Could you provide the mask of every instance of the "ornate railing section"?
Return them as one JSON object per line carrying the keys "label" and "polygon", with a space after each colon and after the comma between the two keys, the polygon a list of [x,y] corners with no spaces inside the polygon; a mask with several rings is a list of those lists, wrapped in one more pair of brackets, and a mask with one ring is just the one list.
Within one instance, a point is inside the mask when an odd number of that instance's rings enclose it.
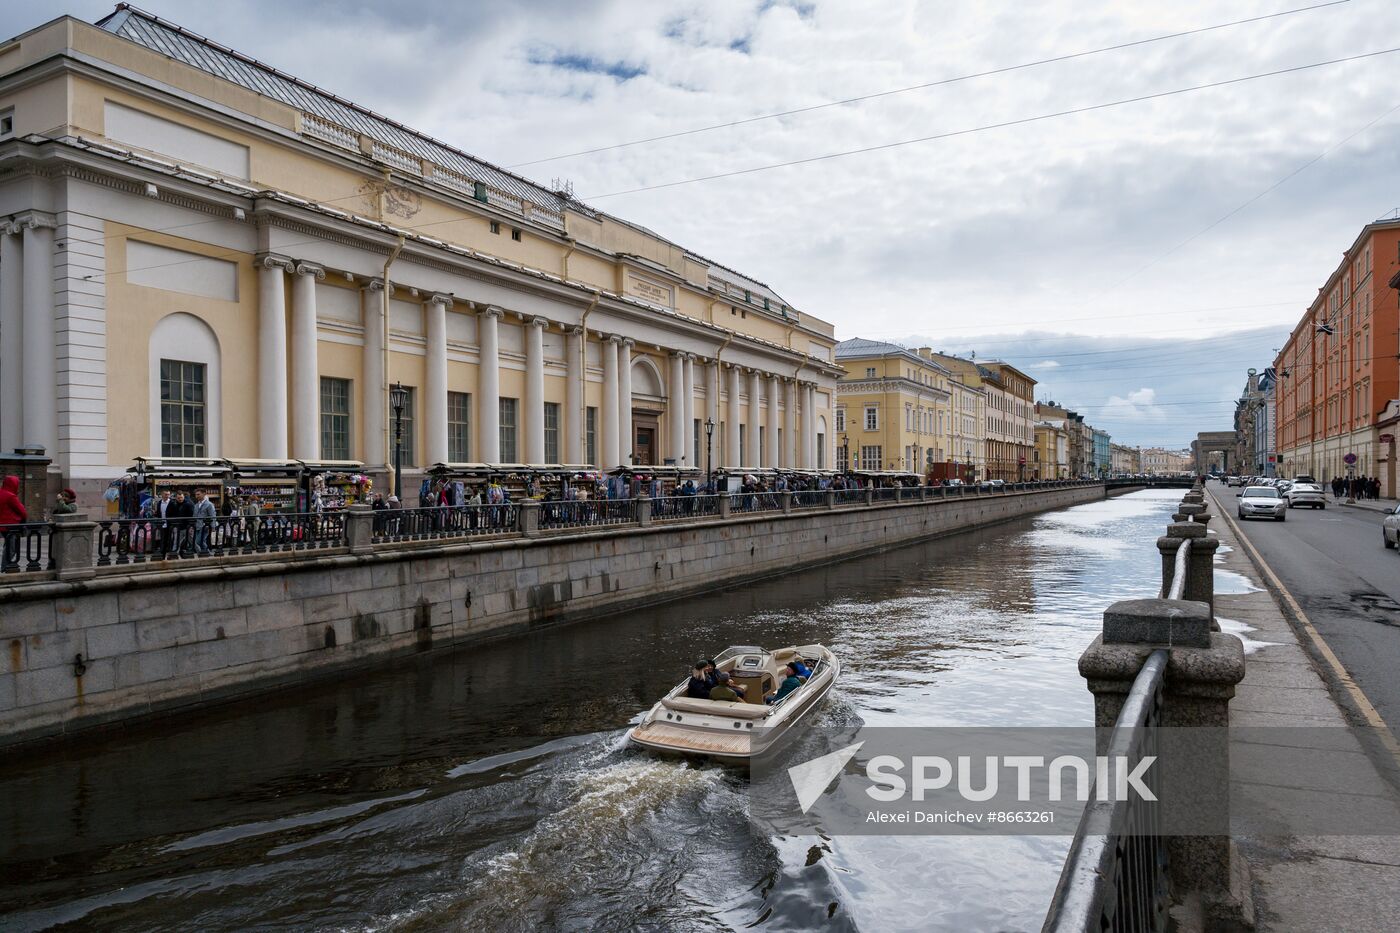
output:
{"label": "ornate railing section", "polygon": [[52,527],[48,522],[16,524],[0,530],[0,572],[7,573],[30,572],[52,569],[52,562],[50,542]]}

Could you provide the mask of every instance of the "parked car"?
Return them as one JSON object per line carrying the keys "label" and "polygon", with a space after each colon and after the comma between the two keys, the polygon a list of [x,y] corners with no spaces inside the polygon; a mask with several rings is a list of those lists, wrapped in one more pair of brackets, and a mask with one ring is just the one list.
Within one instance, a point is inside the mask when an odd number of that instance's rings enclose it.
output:
{"label": "parked car", "polygon": [[1279,494],[1278,490],[1271,486],[1246,486],[1239,495],[1238,518],[1242,520],[1248,518],[1271,518],[1277,521],[1286,521],[1288,504]]}
{"label": "parked car", "polygon": [[1383,545],[1388,549],[1394,549],[1400,541],[1400,505],[1395,511],[1386,515],[1382,524]]}
{"label": "parked car", "polygon": [[1299,474],[1293,478],[1293,482],[1298,483],[1307,483],[1319,485],[1317,481],[1313,476],[1306,474]]}
{"label": "parked car", "polygon": [[1282,492],[1290,508],[1294,508],[1305,505],[1315,509],[1326,509],[1326,503],[1321,487],[1315,484],[1307,483],[1294,483]]}
{"label": "parked car", "polygon": [[1227,487],[1233,487],[1240,486],[1242,481],[1241,477],[1236,475],[1227,476],[1225,480]]}

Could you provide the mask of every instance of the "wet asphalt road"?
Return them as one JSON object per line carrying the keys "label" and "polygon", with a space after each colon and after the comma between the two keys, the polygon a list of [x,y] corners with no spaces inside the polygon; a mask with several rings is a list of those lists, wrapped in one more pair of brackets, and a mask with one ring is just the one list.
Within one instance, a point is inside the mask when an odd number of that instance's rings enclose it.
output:
{"label": "wet asphalt road", "polygon": [[[1392,730],[1400,736],[1400,555],[1382,546],[1381,529],[1383,513],[1333,504],[1329,493],[1327,509],[1293,508],[1284,522],[1251,519],[1238,524],[1296,600]],[[1225,489],[1212,482],[1210,490],[1233,517],[1236,513],[1236,489]]]}

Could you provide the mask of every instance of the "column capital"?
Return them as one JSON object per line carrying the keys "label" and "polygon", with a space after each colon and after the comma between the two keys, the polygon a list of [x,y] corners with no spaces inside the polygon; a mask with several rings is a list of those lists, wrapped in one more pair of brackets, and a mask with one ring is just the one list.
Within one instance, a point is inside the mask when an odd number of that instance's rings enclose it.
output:
{"label": "column capital", "polygon": [[586,329],[581,325],[574,325],[566,328],[566,333],[571,336],[582,336]]}
{"label": "column capital", "polygon": [[454,296],[446,293],[432,293],[426,300],[425,304],[441,304],[450,310],[454,303]]}
{"label": "column capital", "polygon": [[286,272],[293,272],[294,262],[291,258],[279,254],[263,252],[255,254],[255,266],[268,269],[279,268]]}
{"label": "column capital", "polygon": [[624,338],[621,336],[616,334],[606,335],[606,341],[618,345],[622,343]]}
{"label": "column capital", "polygon": [[[364,291],[377,292],[385,289],[385,281],[381,278],[370,278],[361,288]],[[394,289],[391,282],[388,287],[389,293],[392,296]]]}
{"label": "column capital", "polygon": [[536,316],[528,319],[526,323],[532,326],[537,327],[542,329],[548,327],[550,321],[544,317]]}
{"label": "column capital", "polygon": [[632,347],[636,345],[636,341],[631,338],[624,337],[622,340],[622,344],[627,347]]}
{"label": "column capital", "polygon": [[505,314],[504,309],[494,305],[488,305],[478,310],[478,317],[493,318],[503,318]]}
{"label": "column capital", "polygon": [[56,217],[52,214],[44,211],[30,210],[15,215],[12,220],[12,232],[19,233],[26,229],[56,229],[57,223]]}
{"label": "column capital", "polygon": [[317,281],[322,281],[327,277],[323,267],[316,264],[303,261],[296,261],[293,270],[298,275],[313,275]]}

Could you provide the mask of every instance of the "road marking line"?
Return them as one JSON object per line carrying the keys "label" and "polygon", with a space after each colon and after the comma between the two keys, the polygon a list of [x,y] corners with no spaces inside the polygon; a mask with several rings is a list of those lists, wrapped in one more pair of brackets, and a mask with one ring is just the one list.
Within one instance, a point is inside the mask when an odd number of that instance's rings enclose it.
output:
{"label": "road marking line", "polygon": [[1322,637],[1298,603],[1250,540],[1246,537],[1234,518],[1222,509],[1220,514],[1230,526],[1238,541],[1246,548],[1255,564],[1267,577],[1295,615],[1298,622],[1319,654],[1327,661],[1338,681],[1351,698],[1369,725],[1378,729],[1382,743],[1400,765],[1400,745],[1384,720],[1359,686]]}

